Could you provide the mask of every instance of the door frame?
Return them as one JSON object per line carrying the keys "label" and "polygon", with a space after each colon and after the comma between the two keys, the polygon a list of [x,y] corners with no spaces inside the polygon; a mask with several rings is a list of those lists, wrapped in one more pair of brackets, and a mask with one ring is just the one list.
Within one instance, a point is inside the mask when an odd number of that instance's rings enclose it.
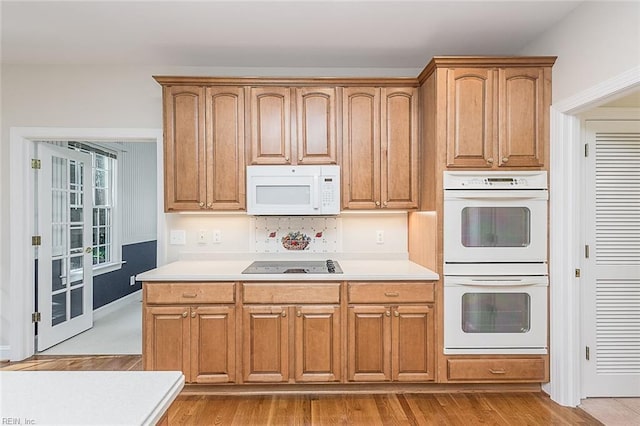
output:
{"label": "door frame", "polygon": [[571,220],[580,216],[582,204],[581,176],[583,163],[581,155],[583,142],[580,114],[621,96],[626,92],[640,86],[640,65],[587,89],[569,98],[553,104],[550,110],[551,127],[550,138],[550,260],[549,264],[550,286],[550,382],[543,386],[543,390],[550,395],[551,399],[561,405],[574,407],[580,404],[582,390],[581,381],[581,299],[580,278],[575,277],[575,270],[581,266],[582,220]]}
{"label": "door frame", "polygon": [[162,265],[166,260],[165,240],[166,236],[163,202],[163,134],[161,129],[147,128],[65,128],[31,127],[10,127],[9,152],[10,163],[9,167],[10,185],[9,201],[11,206],[9,214],[9,247],[13,248],[8,253],[9,282],[8,289],[11,300],[8,313],[5,318],[9,320],[9,360],[18,361],[30,357],[35,353],[34,336],[34,328],[31,318],[34,308],[35,295],[34,286],[35,273],[33,265],[34,255],[30,237],[35,230],[34,209],[34,174],[30,166],[30,159],[33,158],[35,140],[84,140],[105,142],[126,140],[128,141],[155,142],[157,153],[157,248],[157,264]]}

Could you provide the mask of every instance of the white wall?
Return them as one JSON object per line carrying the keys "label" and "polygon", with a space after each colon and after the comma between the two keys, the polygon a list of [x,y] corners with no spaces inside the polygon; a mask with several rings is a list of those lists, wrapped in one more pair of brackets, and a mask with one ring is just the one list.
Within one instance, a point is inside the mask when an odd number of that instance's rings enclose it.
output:
{"label": "white wall", "polygon": [[8,345],[9,323],[7,318],[10,301],[9,286],[9,211],[9,190],[11,183],[9,169],[9,127],[127,128],[162,128],[161,87],[152,79],[152,75],[259,76],[267,76],[404,77],[415,77],[421,69],[404,69],[400,68],[380,69],[308,68],[301,69],[263,68],[113,66],[17,65],[1,64],[0,73],[1,100],[0,159],[0,358],[4,353],[3,349]]}
{"label": "white wall", "polygon": [[552,92],[554,104],[640,65],[640,2],[590,2],[584,2],[560,22],[517,54],[524,55],[554,55],[559,56],[553,68]]}

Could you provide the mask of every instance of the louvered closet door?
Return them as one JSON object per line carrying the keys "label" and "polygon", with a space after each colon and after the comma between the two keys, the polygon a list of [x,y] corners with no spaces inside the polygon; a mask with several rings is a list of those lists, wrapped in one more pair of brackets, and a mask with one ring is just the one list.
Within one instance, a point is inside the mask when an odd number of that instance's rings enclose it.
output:
{"label": "louvered closet door", "polygon": [[585,242],[589,247],[589,253],[585,252],[585,262],[583,266],[583,337],[585,344],[583,356],[583,397],[608,396],[640,396],[640,121],[587,121],[586,131],[589,153],[585,170]]}

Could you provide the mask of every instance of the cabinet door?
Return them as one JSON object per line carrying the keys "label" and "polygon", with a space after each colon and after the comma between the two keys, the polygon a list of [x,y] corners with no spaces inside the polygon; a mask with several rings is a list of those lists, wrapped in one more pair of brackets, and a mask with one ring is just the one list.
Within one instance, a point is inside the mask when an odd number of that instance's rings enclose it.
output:
{"label": "cabinet door", "polygon": [[494,143],[496,139],[495,116],[495,71],[490,69],[474,68],[447,69],[447,167],[491,168],[494,163]]}
{"label": "cabinet door", "polygon": [[190,363],[189,351],[190,329],[188,317],[189,308],[184,306],[166,306],[162,307],[147,307],[144,311],[144,332],[143,365],[144,370],[166,370],[181,371],[189,381]]}
{"label": "cabinet door", "polygon": [[200,383],[235,383],[235,306],[198,306],[191,309],[191,382]]}
{"label": "cabinet door", "polygon": [[206,109],[207,185],[207,208],[212,209],[236,210],[245,208],[245,136],[244,123],[245,119],[244,104],[244,89],[240,87],[207,87],[206,92]]}
{"label": "cabinet door", "polygon": [[204,88],[195,86],[168,86],[163,89],[164,115],[165,207],[165,211],[190,210],[198,210],[204,207],[206,202],[206,162],[205,139],[205,103]]}
{"label": "cabinet door", "polygon": [[499,70],[499,114],[498,165],[502,167],[542,167],[544,163],[544,147],[547,142],[549,133],[548,119],[550,100],[544,97],[549,95],[545,86],[550,84],[550,77],[545,79],[544,68],[507,68]]}
{"label": "cabinet door", "polygon": [[296,116],[297,138],[297,164],[337,164],[336,117],[336,88],[296,88]]}
{"label": "cabinet door", "polygon": [[391,381],[391,327],[390,308],[383,306],[353,306],[348,309],[348,380],[365,382],[376,381]]}
{"label": "cabinet door", "polygon": [[295,355],[294,359],[295,369],[295,382],[326,382],[339,381],[341,376],[341,355],[340,310],[339,306],[297,306],[294,324],[295,330]]}
{"label": "cabinet door", "polygon": [[288,308],[280,306],[243,306],[243,376],[245,382],[286,382],[289,378],[289,359],[288,350],[289,344],[288,339],[289,321]]}
{"label": "cabinet door", "polygon": [[407,209],[417,208],[418,188],[418,175],[417,171],[418,157],[418,93],[416,88],[383,88],[381,98],[381,197],[382,207]]}
{"label": "cabinet door", "polygon": [[291,104],[290,89],[281,87],[252,87],[250,91],[251,121],[251,148],[250,158],[251,164],[291,164]]}
{"label": "cabinet door", "polygon": [[431,306],[400,306],[393,308],[392,327],[392,376],[394,381],[434,381],[435,357],[433,311]]}
{"label": "cabinet door", "polygon": [[381,205],[380,200],[380,89],[376,88],[352,87],[343,89],[343,159],[342,178],[343,208],[350,209],[374,209]]}

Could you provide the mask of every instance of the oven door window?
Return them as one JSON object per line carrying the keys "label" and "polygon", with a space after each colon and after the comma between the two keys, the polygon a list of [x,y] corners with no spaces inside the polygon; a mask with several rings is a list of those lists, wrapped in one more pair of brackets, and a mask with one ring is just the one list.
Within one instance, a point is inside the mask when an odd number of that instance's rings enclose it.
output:
{"label": "oven door window", "polygon": [[526,293],[504,293],[465,293],[462,297],[462,330],[466,333],[528,333],[531,327],[531,304],[530,295]]}
{"label": "oven door window", "polygon": [[464,207],[461,213],[461,242],[464,247],[528,247],[531,242],[531,213],[528,207]]}

